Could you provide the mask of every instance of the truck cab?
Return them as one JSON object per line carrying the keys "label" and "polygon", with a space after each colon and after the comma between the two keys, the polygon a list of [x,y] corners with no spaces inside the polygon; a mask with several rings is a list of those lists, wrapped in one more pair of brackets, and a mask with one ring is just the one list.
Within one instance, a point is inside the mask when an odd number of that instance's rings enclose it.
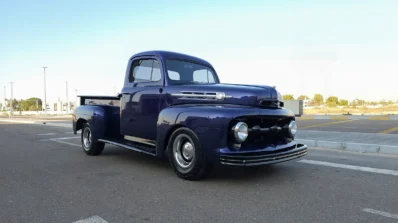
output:
{"label": "truck cab", "polygon": [[251,166],[266,165],[299,158],[307,154],[307,146],[295,142],[294,138],[297,131],[294,114],[283,107],[281,95],[275,88],[263,85],[222,84],[213,66],[205,60],[189,55],[166,51],[146,51],[134,55],[128,60],[123,87],[117,96],[80,96],[80,106],[75,109],[73,116],[73,128],[75,135],[80,129],[83,150],[89,155],[100,155],[106,143],[130,149],[160,158],[167,157],[174,171],[179,177],[189,180],[197,180],[206,176],[215,165]]}

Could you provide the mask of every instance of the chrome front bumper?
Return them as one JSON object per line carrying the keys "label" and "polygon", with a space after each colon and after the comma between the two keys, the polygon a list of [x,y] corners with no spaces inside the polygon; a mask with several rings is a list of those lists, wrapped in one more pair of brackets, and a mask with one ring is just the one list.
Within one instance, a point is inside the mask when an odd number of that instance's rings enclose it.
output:
{"label": "chrome front bumper", "polygon": [[270,151],[257,152],[253,152],[253,151],[245,153],[233,154],[232,153],[228,154],[220,154],[220,163],[224,165],[241,166],[249,166],[264,165],[278,163],[283,162],[302,157],[308,154],[307,145],[297,144],[291,148],[293,149],[281,152],[276,151],[268,152]]}

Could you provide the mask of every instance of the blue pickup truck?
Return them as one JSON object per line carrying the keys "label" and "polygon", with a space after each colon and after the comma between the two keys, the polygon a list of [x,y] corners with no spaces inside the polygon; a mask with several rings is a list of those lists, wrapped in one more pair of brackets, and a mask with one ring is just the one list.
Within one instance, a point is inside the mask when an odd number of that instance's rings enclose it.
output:
{"label": "blue pickup truck", "polygon": [[263,85],[221,84],[218,76],[212,65],[203,59],[180,53],[164,51],[149,51],[136,54],[129,59],[124,79],[124,85],[118,96],[80,96],[80,106],[75,109],[73,116],[73,130],[75,134],[81,129],[81,141],[84,153],[94,156],[101,154],[105,144],[111,144],[147,154],[155,157],[168,159],[173,170],[180,178],[188,180],[198,180],[204,178],[216,165],[247,166],[255,166],[273,164],[303,157],[307,154],[307,146],[294,141],[297,130],[294,114],[283,107],[281,95],[275,88]]}

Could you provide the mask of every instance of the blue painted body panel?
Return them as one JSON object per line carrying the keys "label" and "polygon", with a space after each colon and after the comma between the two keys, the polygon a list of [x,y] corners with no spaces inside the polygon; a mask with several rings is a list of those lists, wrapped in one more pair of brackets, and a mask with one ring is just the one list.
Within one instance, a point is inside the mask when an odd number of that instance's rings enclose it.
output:
{"label": "blue painted body panel", "polygon": [[124,89],[124,92],[128,91],[128,94],[123,94],[121,98],[121,115],[120,113],[121,120],[120,124],[121,128],[121,134],[133,136],[152,140],[156,140],[156,125],[159,113],[160,97],[159,90],[154,88],[140,87],[136,87],[134,88]]}
{"label": "blue painted body panel", "polygon": [[[236,153],[228,148],[228,142],[227,138],[229,129],[229,123],[236,118],[246,116],[260,116],[289,117],[294,120],[294,114],[290,111],[286,109],[263,109],[247,106],[215,104],[209,105],[211,104],[187,104],[183,105],[178,105],[163,109],[160,113],[157,125],[157,148],[164,148],[167,144],[168,137],[176,126],[184,126],[189,128],[195,132],[201,142],[206,154],[210,157],[218,158],[213,156],[219,153],[227,153],[225,152]],[[260,148],[252,148],[253,151],[260,150],[272,150],[291,146],[291,144],[284,145],[273,148],[268,147]]]}
{"label": "blue painted body panel", "polygon": [[73,116],[73,127],[74,132],[81,129],[82,125],[79,129],[77,126],[79,120],[83,120],[87,122],[92,128],[94,134],[95,134],[100,138],[120,138],[120,107],[115,106],[103,105],[86,105],[84,106],[80,106],[75,109]]}
{"label": "blue painted body panel", "polygon": [[[80,120],[88,122],[98,137],[104,139],[120,139],[125,136],[132,136],[154,142],[156,149],[156,156],[163,157],[171,133],[177,128],[183,126],[192,130],[197,135],[208,158],[214,162],[219,162],[220,155],[230,154],[235,155],[240,153],[245,154],[250,153],[281,151],[296,145],[295,140],[276,145],[258,146],[249,145],[239,152],[231,148],[229,136],[231,122],[240,117],[271,117],[277,119],[295,120],[293,112],[277,106],[276,107],[258,106],[264,102],[278,102],[282,100],[281,95],[276,89],[265,85],[255,85],[221,84],[216,72],[210,63],[202,59],[183,54],[164,51],[148,51],[131,56],[125,74],[124,85],[118,98],[120,102],[120,107],[108,105],[82,105],[75,109],[73,117],[74,132],[82,128]],[[167,71],[165,63],[166,59],[174,59],[190,61],[206,66],[212,70],[215,75],[215,84],[197,84],[175,85],[168,84]],[[150,58],[159,61],[161,72],[161,80],[154,82],[130,82],[129,77],[132,64],[135,59]],[[184,98],[176,95],[184,91],[197,92],[223,92],[227,97],[223,100],[200,100],[189,98]]]}

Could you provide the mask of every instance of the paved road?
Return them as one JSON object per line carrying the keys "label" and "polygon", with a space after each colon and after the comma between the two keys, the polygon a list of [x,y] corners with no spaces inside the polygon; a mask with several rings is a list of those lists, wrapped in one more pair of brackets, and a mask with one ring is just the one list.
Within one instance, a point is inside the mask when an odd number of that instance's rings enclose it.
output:
{"label": "paved road", "polygon": [[398,134],[398,120],[323,120],[319,119],[309,120],[303,120],[299,118],[297,122],[299,129],[311,130],[326,131],[349,132],[375,133],[386,134]]}
{"label": "paved road", "polygon": [[[71,222],[97,215],[108,223],[125,222],[398,222],[398,157],[377,156],[313,149],[301,162],[293,161],[260,169],[255,172],[232,168],[218,168],[207,180],[196,182],[184,181],[176,177],[166,162],[131,151],[107,145],[102,155],[97,157],[86,156],[79,145],[79,139],[67,128],[24,124],[0,123],[0,203],[0,222]],[[62,137],[57,141],[48,140]]]}

